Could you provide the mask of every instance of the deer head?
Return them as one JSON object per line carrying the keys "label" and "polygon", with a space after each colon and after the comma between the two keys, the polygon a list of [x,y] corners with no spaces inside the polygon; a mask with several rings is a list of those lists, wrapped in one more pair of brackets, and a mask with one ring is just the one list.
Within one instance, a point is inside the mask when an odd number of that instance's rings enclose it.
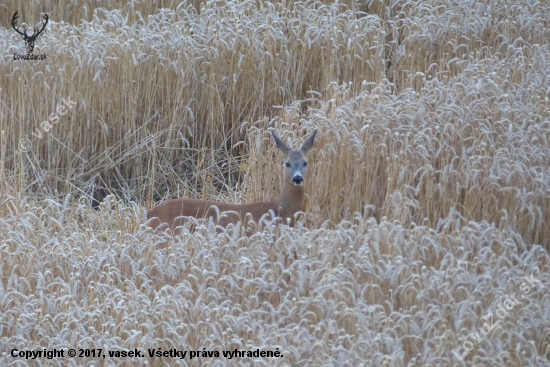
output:
{"label": "deer head", "polygon": [[27,34],[28,29],[24,32],[20,32],[19,27],[16,27],[16,23],[18,18],[18,11],[16,11],[12,19],[12,26],[16,32],[22,36],[22,38],[26,43],[26,48],[28,54],[32,53],[34,48],[34,43],[39,35],[42,33],[48,23],[49,19],[48,15],[46,14],[43,15],[45,21],[42,28],[37,32],[33,30],[32,36]]}
{"label": "deer head", "polygon": [[295,150],[286,145],[273,131],[272,133],[273,137],[279,150],[283,151],[284,157],[284,176],[288,183],[294,186],[303,186],[307,172],[307,167],[306,154],[313,145],[313,144],[317,131],[315,130],[311,136],[305,141],[299,149]]}

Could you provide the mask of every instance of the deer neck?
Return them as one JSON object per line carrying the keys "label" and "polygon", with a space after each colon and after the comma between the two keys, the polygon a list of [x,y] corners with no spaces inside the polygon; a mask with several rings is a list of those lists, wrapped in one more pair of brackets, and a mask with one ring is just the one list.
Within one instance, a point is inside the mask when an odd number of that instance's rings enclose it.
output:
{"label": "deer neck", "polygon": [[286,218],[291,218],[291,223],[294,224],[294,214],[299,211],[304,211],[305,195],[305,190],[304,186],[297,186],[290,183],[285,180],[281,188],[281,192],[279,197],[276,202],[278,209],[278,214],[283,220],[286,224]]}

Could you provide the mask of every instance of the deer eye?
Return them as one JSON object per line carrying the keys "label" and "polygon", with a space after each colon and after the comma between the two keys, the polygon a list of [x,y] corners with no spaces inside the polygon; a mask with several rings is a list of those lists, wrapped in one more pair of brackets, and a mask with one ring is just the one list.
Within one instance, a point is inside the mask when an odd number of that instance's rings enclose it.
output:
{"label": "deer eye", "polygon": [[304,167],[307,166],[307,162],[304,162],[303,165]]}
{"label": "deer eye", "polygon": [[289,162],[286,162],[285,165],[288,169],[290,166],[291,166]]}

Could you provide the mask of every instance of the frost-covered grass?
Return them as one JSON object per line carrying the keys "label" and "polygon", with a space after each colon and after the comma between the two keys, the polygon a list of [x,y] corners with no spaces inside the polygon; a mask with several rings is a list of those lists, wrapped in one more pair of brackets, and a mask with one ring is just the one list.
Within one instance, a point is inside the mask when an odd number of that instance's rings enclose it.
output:
{"label": "frost-covered grass", "polygon": [[[371,1],[355,3],[228,1],[93,1],[21,2],[13,0],[0,6],[0,80],[0,364],[13,364],[10,349],[70,348],[216,350],[269,348],[282,350],[283,358],[233,359],[107,359],[112,364],[333,366],[550,365],[549,292],[550,202],[550,3],[531,1]],[[230,231],[219,233],[208,227],[173,237],[143,228],[144,210],[162,199],[189,196],[241,203],[270,199],[278,194],[281,158],[268,133],[273,128],[295,144],[314,129],[320,130],[310,157],[307,218],[297,229],[268,227],[254,236],[242,238]],[[47,11],[51,22],[36,42],[35,53],[48,55],[44,62],[13,61],[13,53],[25,54],[25,44],[8,23],[16,9],[31,27]],[[475,338],[486,316],[514,292],[525,296],[490,334]],[[78,103],[40,138],[33,136],[64,97]],[[42,361],[46,363],[82,365],[102,363],[97,358]],[[523,294],[522,283],[532,274],[538,285]],[[23,137],[33,144],[27,153],[18,148]],[[463,345],[473,346],[461,361],[454,353],[463,354]]]}

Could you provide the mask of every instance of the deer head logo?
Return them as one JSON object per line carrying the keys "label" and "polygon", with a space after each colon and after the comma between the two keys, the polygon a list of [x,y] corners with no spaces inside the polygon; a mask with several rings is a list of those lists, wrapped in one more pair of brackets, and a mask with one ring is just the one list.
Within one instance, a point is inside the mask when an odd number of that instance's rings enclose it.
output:
{"label": "deer head logo", "polygon": [[27,54],[31,54],[34,49],[34,44],[39,35],[42,33],[48,23],[49,19],[48,15],[44,13],[44,23],[41,30],[37,32],[33,30],[33,32],[31,35],[27,34],[28,29],[24,32],[20,32],[19,27],[16,27],[17,20],[19,16],[18,15],[18,11],[16,11],[12,19],[12,25],[15,31],[22,36],[22,38],[26,43]]}

